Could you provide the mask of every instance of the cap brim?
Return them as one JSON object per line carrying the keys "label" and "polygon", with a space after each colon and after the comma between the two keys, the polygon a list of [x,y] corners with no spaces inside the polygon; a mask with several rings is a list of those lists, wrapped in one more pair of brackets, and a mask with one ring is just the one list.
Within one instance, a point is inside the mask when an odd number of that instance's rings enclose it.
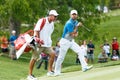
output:
{"label": "cap brim", "polygon": [[58,16],[60,14],[50,14],[48,15]]}
{"label": "cap brim", "polygon": [[58,16],[60,14],[54,14],[54,16]]}

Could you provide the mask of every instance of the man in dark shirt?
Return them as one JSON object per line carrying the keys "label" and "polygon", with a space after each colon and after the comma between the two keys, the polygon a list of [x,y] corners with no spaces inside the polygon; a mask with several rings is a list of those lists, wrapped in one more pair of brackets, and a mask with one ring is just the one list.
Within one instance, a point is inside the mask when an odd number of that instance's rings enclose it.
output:
{"label": "man in dark shirt", "polygon": [[94,51],[95,47],[93,43],[92,44],[92,40],[91,39],[87,45],[88,49],[88,61],[89,63],[90,59],[93,64],[94,56]]}

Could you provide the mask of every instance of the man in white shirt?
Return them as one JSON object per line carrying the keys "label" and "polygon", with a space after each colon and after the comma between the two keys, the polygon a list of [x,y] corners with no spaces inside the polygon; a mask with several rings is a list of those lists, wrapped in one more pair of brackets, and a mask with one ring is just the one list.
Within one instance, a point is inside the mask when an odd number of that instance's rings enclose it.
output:
{"label": "man in white shirt", "polygon": [[52,66],[54,61],[55,53],[51,47],[52,44],[51,35],[54,30],[54,22],[59,14],[54,10],[51,10],[49,13],[48,17],[44,18],[45,20],[45,22],[42,29],[40,29],[40,25],[42,25],[43,21],[43,19],[38,20],[38,21],[34,29],[34,36],[39,38],[44,41],[43,42],[44,44],[39,47],[39,50],[34,50],[30,63],[29,68],[29,74],[27,78],[29,80],[36,80],[38,79],[34,77],[32,73],[33,71],[34,65],[36,61],[39,56],[39,53],[43,52],[47,54],[49,54],[50,57],[49,58],[48,72],[47,75],[49,76],[53,74]]}
{"label": "man in white shirt", "polygon": [[103,47],[103,49],[108,56],[110,55],[110,45],[106,43],[105,43]]}

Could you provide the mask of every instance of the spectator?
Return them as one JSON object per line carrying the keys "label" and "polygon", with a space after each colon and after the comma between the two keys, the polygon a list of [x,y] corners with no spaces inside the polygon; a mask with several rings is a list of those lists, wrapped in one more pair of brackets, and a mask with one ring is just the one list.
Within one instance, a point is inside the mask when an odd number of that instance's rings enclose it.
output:
{"label": "spectator", "polygon": [[100,5],[97,5],[96,8],[97,12],[101,13],[102,11],[102,9]]}
{"label": "spectator", "polygon": [[[119,52],[119,44],[116,37],[113,38],[112,47],[112,52],[115,50],[117,55],[120,57]],[[114,53],[112,53],[112,54],[113,54]]]}
{"label": "spectator", "polygon": [[55,57],[55,63],[57,59],[59,54],[59,49],[60,47],[59,40],[56,44],[56,46],[54,48],[56,54]]}
{"label": "spectator", "polygon": [[[84,41],[80,41],[79,44],[80,47],[83,54],[85,58],[86,63],[88,61],[87,58],[87,47],[86,40],[82,40]],[[80,62],[77,54],[76,60],[76,64],[79,64]]]}
{"label": "spectator", "polygon": [[55,47],[53,47],[53,49],[55,52],[55,58],[53,67],[55,68],[55,64],[59,54],[60,45],[58,40]]}
{"label": "spectator", "polygon": [[104,49],[98,56],[98,62],[101,63],[107,62],[108,56],[105,52]]}
{"label": "spectator", "polygon": [[104,6],[103,11],[103,13],[108,13],[108,7],[106,6]]}
{"label": "spectator", "polygon": [[37,68],[38,70],[41,66],[44,61],[45,63],[45,68],[43,69],[47,70],[48,64],[48,55],[42,52],[40,55],[40,62],[38,64]]}
{"label": "spectator", "polygon": [[[76,64],[80,64],[80,61],[78,57],[78,54],[76,54]],[[82,44],[82,40],[79,41],[79,46],[83,45]]]}
{"label": "spectator", "polygon": [[112,61],[116,61],[119,60],[119,56],[116,54],[116,50],[113,50],[113,54],[111,55],[111,59]]}
{"label": "spectator", "polygon": [[103,49],[108,56],[109,58],[110,54],[110,46],[108,42],[106,41],[103,46]]}
{"label": "spectator", "polygon": [[99,5],[95,8],[100,12],[102,11],[102,10],[100,5]]}
{"label": "spectator", "polygon": [[1,45],[0,44],[2,54],[1,55],[7,54],[9,50],[8,47],[8,39],[4,36],[3,35],[0,39]]}
{"label": "spectator", "polygon": [[85,61],[88,62],[87,55],[87,47],[86,40],[83,40],[81,47],[80,45],[83,55],[84,53]]}
{"label": "spectator", "polygon": [[12,60],[16,60],[16,52],[14,42],[17,38],[16,33],[16,31],[14,29],[12,32],[12,36],[11,34],[9,41],[10,45],[10,51],[9,56],[10,56]]}
{"label": "spectator", "polygon": [[87,45],[88,49],[88,55],[87,53],[88,57],[87,55],[88,59],[88,63],[91,59],[92,64],[93,62],[94,64],[94,51],[95,47],[93,43],[92,44],[92,40],[91,39]]}
{"label": "spectator", "polygon": [[77,54],[76,55],[76,64],[80,64],[80,61]]}

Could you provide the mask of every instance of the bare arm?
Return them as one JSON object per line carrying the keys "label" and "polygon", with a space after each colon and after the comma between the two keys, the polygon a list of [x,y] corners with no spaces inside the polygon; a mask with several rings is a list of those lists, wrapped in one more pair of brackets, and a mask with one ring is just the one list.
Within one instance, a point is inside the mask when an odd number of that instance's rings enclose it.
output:
{"label": "bare arm", "polygon": [[34,35],[35,37],[40,38],[39,33],[39,31],[34,31]]}
{"label": "bare arm", "polygon": [[73,37],[77,37],[78,36],[78,32],[77,31],[79,26],[82,26],[82,24],[83,23],[79,22],[72,33],[69,34]]}

